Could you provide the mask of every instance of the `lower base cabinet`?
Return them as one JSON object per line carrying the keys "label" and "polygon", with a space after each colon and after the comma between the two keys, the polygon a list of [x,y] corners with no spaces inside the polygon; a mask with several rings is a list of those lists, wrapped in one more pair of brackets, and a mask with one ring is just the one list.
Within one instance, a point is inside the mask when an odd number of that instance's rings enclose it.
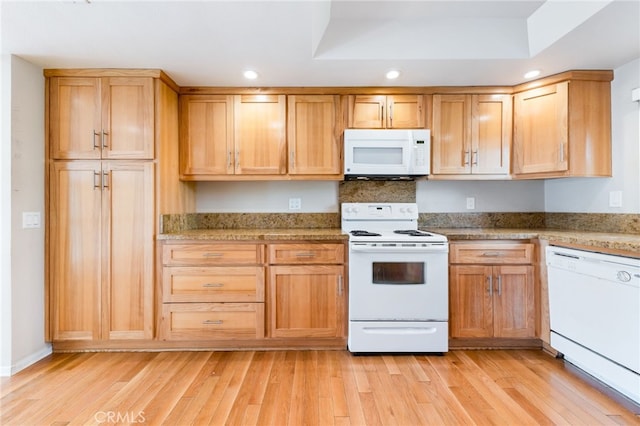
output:
{"label": "lower base cabinet", "polygon": [[297,338],[304,337],[344,337],[344,322],[343,318],[344,304],[344,290],[343,281],[344,265],[292,265],[290,266],[271,266],[268,292],[270,297],[268,301],[269,319],[269,337]]}
{"label": "lower base cabinet", "polygon": [[329,243],[274,243],[202,241],[164,241],[160,243],[162,256],[162,280],[159,313],[159,339],[165,341],[183,341],[186,349],[192,341],[200,347],[208,341],[214,345],[229,342],[235,347],[346,347],[346,292],[344,276],[345,266],[345,247],[343,242]]}
{"label": "lower base cabinet", "polygon": [[450,247],[450,333],[451,339],[462,338],[532,339],[536,337],[536,291],[533,261],[533,244],[524,242],[497,242],[451,242]]}
{"label": "lower base cabinet", "polygon": [[163,338],[170,340],[228,339],[241,338],[250,338],[259,339],[264,337],[264,303],[168,303],[163,305],[162,315],[163,319]]}

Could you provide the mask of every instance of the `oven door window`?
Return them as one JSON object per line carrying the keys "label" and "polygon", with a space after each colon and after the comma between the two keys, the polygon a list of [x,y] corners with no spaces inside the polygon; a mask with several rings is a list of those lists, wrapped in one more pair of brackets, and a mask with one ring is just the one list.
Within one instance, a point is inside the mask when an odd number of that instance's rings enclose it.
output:
{"label": "oven door window", "polygon": [[372,284],[406,285],[425,284],[425,266],[424,262],[373,262],[372,269]]}

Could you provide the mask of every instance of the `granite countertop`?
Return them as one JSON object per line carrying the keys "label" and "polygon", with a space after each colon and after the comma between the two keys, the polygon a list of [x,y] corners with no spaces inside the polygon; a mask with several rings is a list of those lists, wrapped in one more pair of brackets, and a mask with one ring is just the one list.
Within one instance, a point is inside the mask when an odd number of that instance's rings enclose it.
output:
{"label": "granite countertop", "polygon": [[[432,228],[426,227],[425,230],[445,235],[451,241],[489,239],[534,239],[538,238],[546,240],[551,244],[581,246],[614,253],[620,253],[640,258],[640,234],[586,232],[570,230],[548,229],[492,228]],[[238,229],[192,229],[169,233],[162,233],[157,236],[157,240],[209,240],[232,241],[287,241],[308,240],[315,241],[342,240],[346,241],[349,237],[338,228],[312,228]]]}
{"label": "granite countertop", "polygon": [[267,241],[280,240],[278,241],[307,240],[348,240],[348,235],[343,233],[340,228],[277,228],[273,229],[195,229],[179,231],[180,232],[158,234],[157,240],[212,240],[235,241],[262,240]]}
{"label": "granite countertop", "polygon": [[468,228],[425,228],[425,230],[446,235],[450,241],[484,239],[533,239],[537,238],[549,241],[549,244],[582,246],[586,248],[592,248],[606,252],[619,253],[636,257],[640,257],[640,235],[636,234],[616,233],[586,232],[571,230],[549,229]]}

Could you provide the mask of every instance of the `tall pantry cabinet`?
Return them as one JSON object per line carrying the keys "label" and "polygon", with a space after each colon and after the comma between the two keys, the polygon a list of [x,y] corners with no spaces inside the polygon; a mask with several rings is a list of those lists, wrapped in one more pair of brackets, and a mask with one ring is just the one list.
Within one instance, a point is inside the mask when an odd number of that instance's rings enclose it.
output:
{"label": "tall pantry cabinet", "polygon": [[117,341],[136,339],[149,340],[154,337],[154,251],[159,214],[178,213],[193,209],[193,189],[178,180],[178,98],[176,85],[160,71],[148,70],[45,70],[47,85],[47,265],[48,339],[55,342],[97,343],[98,347],[117,347]]}

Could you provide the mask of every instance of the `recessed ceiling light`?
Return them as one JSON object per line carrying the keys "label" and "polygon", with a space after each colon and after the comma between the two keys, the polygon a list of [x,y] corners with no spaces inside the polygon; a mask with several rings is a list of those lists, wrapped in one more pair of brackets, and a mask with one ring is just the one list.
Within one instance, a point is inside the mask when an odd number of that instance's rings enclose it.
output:
{"label": "recessed ceiling light", "polygon": [[256,72],[252,70],[245,70],[243,74],[246,79],[255,80],[258,76],[257,72]]}
{"label": "recessed ceiling light", "polygon": [[396,79],[399,77],[400,73],[399,71],[395,70],[391,70],[386,73],[386,78],[391,80]]}
{"label": "recessed ceiling light", "polygon": [[524,74],[524,78],[527,79],[533,78],[538,76],[539,74],[540,76],[540,70],[531,70]]}

